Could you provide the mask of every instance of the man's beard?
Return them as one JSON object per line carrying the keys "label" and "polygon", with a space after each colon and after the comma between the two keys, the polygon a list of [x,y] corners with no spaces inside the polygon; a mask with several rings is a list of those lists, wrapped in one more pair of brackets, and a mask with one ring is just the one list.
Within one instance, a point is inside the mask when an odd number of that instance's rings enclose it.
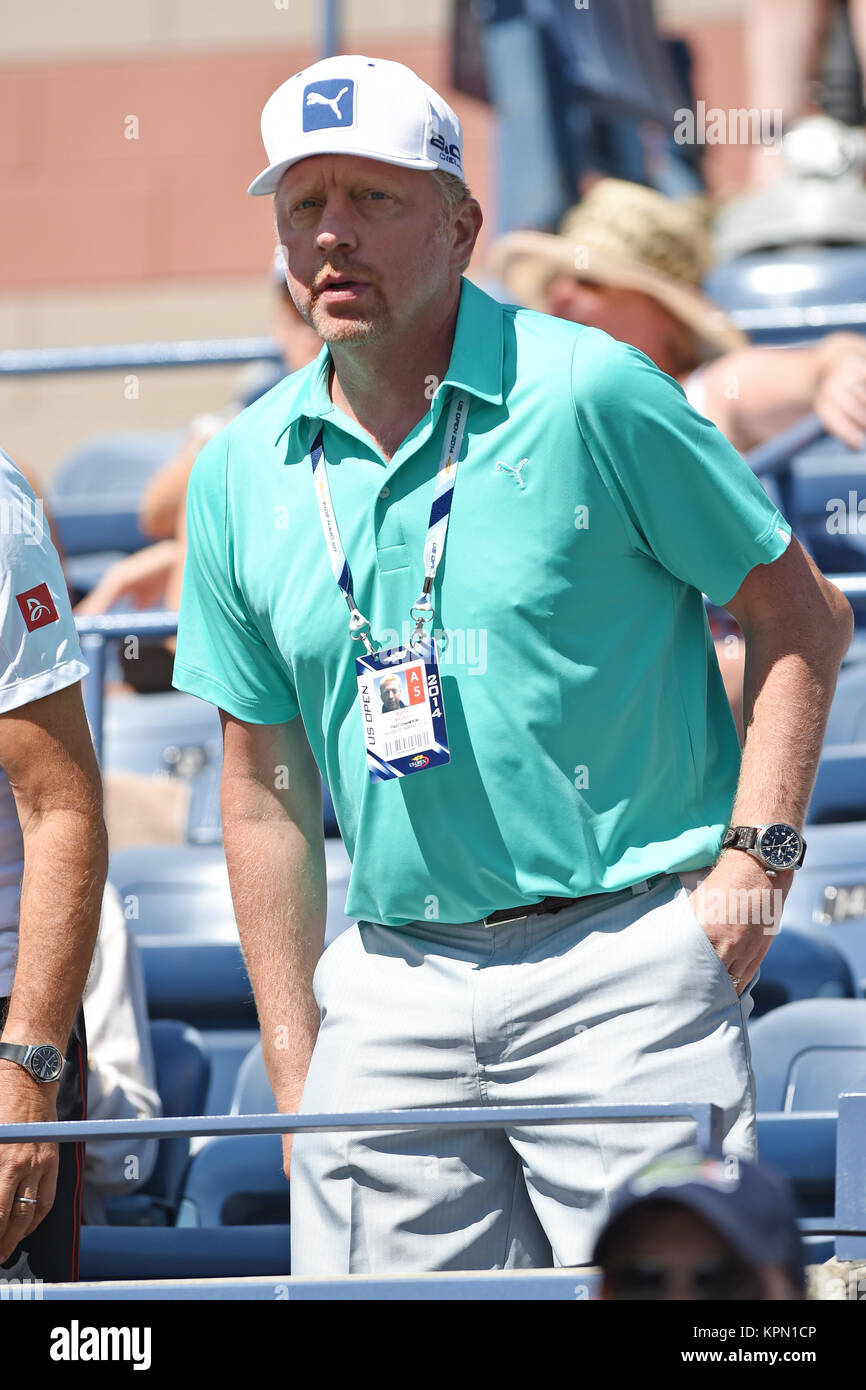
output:
{"label": "man's beard", "polygon": [[372,340],[382,335],[388,325],[388,316],[380,296],[376,290],[376,308],[379,312],[372,317],[353,317],[344,319],[330,314],[320,303],[318,296],[312,298],[308,311],[308,321],[323,340],[330,344],[353,345]]}

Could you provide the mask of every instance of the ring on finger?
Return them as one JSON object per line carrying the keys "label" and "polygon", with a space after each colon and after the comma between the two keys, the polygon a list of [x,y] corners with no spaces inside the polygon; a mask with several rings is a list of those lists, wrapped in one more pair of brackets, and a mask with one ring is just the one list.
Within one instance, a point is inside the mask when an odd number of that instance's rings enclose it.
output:
{"label": "ring on finger", "polygon": [[38,1199],[39,1198],[21,1195],[17,1195],[14,1199],[14,1201],[25,1204],[29,1204],[38,1205]]}

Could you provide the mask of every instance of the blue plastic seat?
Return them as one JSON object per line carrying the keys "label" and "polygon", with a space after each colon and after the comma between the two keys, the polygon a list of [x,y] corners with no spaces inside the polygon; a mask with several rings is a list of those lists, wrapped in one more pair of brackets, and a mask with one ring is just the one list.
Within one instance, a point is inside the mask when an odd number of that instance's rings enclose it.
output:
{"label": "blue plastic seat", "polygon": [[248,1225],[273,1225],[289,1222],[289,1189],[282,1168],[282,1143],[278,1134],[212,1138],[195,1155],[189,1165],[177,1218],[178,1227],[202,1227]]}
{"label": "blue plastic seat", "polygon": [[833,824],[866,820],[866,743],[827,745],[822,752],[808,814],[809,824]]}
{"label": "blue plastic seat", "polygon": [[752,1016],[755,1020],[771,1010],[796,1000],[818,998],[855,998],[860,991],[847,957],[826,937],[815,932],[785,926],[773,940],[769,951],[762,962],[759,981],[753,989],[754,1009]]}
{"label": "blue plastic seat", "polygon": [[844,668],[840,673],[829,715],[825,738],[825,745],[842,744],[866,744],[866,662],[860,661]]}
{"label": "blue plastic seat", "polygon": [[287,1276],[289,1269],[289,1234],[287,1225],[257,1225],[213,1228],[190,1228],[84,1227],[81,1233],[81,1280],[200,1279],[257,1276]]}
{"label": "blue plastic seat", "polygon": [[[191,1025],[172,1019],[164,1019],[150,1023],[156,1074],[156,1085],[162,1104],[163,1114],[168,1117],[193,1116],[203,1114],[211,1073],[211,1064],[200,1033]],[[190,1152],[190,1140],[181,1135],[160,1139],[156,1166],[145,1187],[127,1197],[111,1197],[106,1204],[111,1225],[163,1225],[176,1209]]]}
{"label": "blue plastic seat", "polygon": [[749,1029],[758,1111],[837,1111],[840,1092],[866,1078],[866,999],[811,999],[789,1003],[768,1013],[753,1024]]}
{"label": "blue plastic seat", "polygon": [[248,1053],[239,1068],[231,1101],[230,1113],[234,1115],[255,1114],[271,1114],[278,1113],[272,1089],[266,1072],[261,1044],[259,1041]]}
{"label": "blue plastic seat", "polygon": [[142,430],[100,435],[84,441],[60,460],[55,470],[47,505],[65,554],[65,569],[68,580],[82,593],[90,591],[113,561],[150,543],[139,527],[138,514],[141,495],[146,482],[179,451],[184,438],[184,430]]}
{"label": "blue plastic seat", "polygon": [[116,694],[106,699],[103,734],[103,769],[107,772],[122,771],[148,775],[169,774],[191,778],[198,774],[206,763],[214,762],[219,766],[222,754],[222,740],[219,714],[215,707],[197,697],[176,691],[148,694]]}
{"label": "blue plastic seat", "polygon": [[143,845],[121,849],[111,854],[110,875],[120,894],[131,929],[139,941],[149,936],[198,937],[233,942],[238,940],[223,847]]}
{"label": "blue plastic seat", "polygon": [[256,1016],[251,987],[239,942],[191,938],[186,935],[175,938],[167,936],[153,937],[137,936],[145,980],[149,1013],[152,1018],[175,1018],[179,1015],[202,1029],[256,1027]]}
{"label": "blue plastic seat", "polygon": [[[866,296],[866,250],[863,246],[804,247],[800,248],[758,251],[717,264],[704,279],[703,287],[707,294],[728,312],[747,315],[740,323],[757,343],[786,344],[823,335],[827,331],[826,322],[818,316],[813,322],[797,323],[801,316],[796,311],[822,306],[860,304]],[[782,318],[788,310],[795,310],[795,327],[766,328],[761,321],[769,309]]]}
{"label": "blue plastic seat", "polygon": [[[237,943],[237,930],[222,845],[185,846],[145,845],[116,850],[111,857],[110,877],[120,893],[131,929],[140,945],[151,936],[162,938],[183,936]],[[353,922],[343,912],[352,863],[340,838],[325,838],[325,850],[328,897],[325,941],[327,945]]]}
{"label": "blue plastic seat", "polygon": [[785,925],[808,929],[821,939],[828,941],[845,956],[852,970],[860,994],[866,993],[866,821],[838,825],[810,826],[807,831],[808,847],[804,866],[795,876],[785,907],[783,921]]}
{"label": "blue plastic seat", "polygon": [[[799,1217],[808,1221],[803,1234],[809,1237],[811,1259],[828,1258],[834,1251],[826,1246],[835,1228],[836,1122],[840,1093],[866,1076],[866,999],[811,999],[787,1004],[758,1019],[749,1029],[753,1070],[755,1074],[760,1158],[785,1172],[792,1181]],[[817,1237],[816,1228],[826,1233]]]}
{"label": "blue plastic seat", "polygon": [[205,1113],[213,1115],[225,1115],[229,1112],[236,1086],[239,1071],[245,1059],[253,1048],[260,1043],[260,1034],[256,1026],[229,1028],[211,1028],[203,1030],[202,1039],[210,1061],[211,1078],[206,1101]]}

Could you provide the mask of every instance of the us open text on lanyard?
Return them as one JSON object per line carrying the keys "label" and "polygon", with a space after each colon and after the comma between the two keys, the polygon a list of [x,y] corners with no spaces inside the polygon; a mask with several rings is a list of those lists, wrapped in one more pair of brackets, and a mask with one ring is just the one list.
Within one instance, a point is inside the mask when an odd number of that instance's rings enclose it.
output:
{"label": "us open text on lanyard", "polygon": [[350,568],[341,541],[330,492],[321,426],[310,448],[312,471],[321,524],[335,579],[349,609],[349,636],[363,643],[366,655],[355,659],[360,709],[370,777],[375,782],[426,770],[450,761],[437,655],[432,633],[434,610],[431,596],[436,573],[443,556],[459,458],[468,412],[468,397],[452,393],[424,548],[424,581],[420,595],[409,611],[415,626],[407,645],[380,650],[371,635],[371,624],[355,603]]}

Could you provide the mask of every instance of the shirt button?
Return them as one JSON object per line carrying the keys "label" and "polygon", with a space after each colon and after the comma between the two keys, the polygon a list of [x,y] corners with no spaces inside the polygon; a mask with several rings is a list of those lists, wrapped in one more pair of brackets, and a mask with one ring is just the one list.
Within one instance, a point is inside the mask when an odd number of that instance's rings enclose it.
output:
{"label": "shirt button", "polygon": [[382,499],[386,499],[390,494],[390,488],[386,485],[380,490],[379,497]]}

